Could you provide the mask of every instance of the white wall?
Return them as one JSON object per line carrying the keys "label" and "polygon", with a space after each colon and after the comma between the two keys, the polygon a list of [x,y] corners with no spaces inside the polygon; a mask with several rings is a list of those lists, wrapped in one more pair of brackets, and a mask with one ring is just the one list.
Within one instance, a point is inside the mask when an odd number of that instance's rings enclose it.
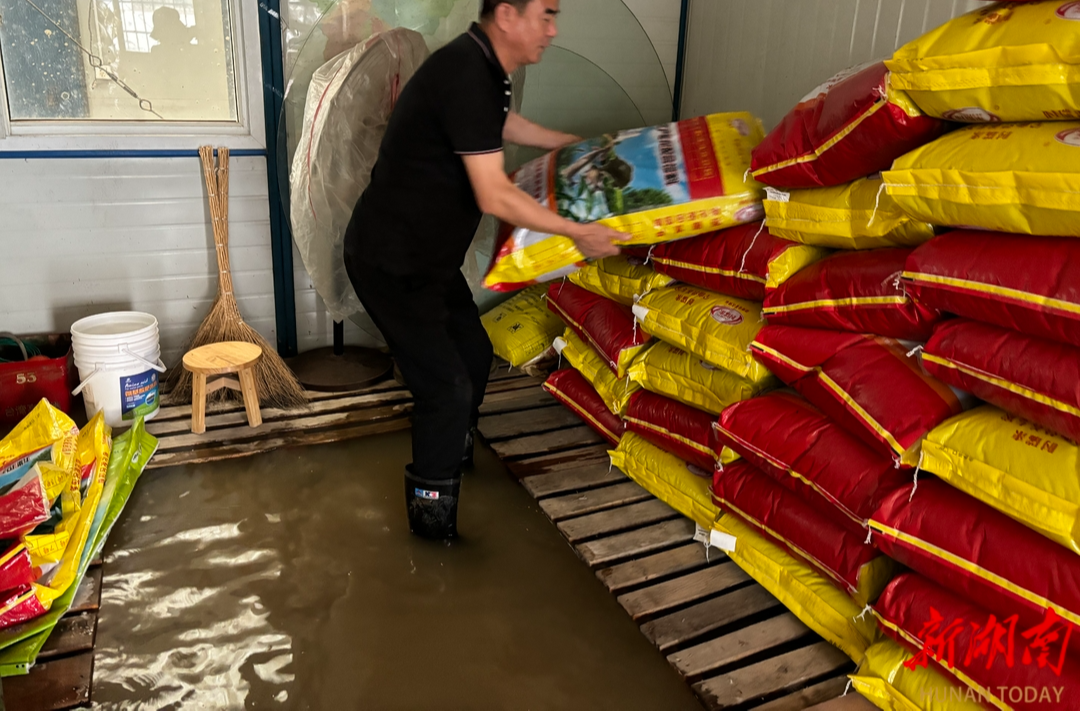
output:
{"label": "white wall", "polygon": [[[104,311],[133,309],[152,313],[159,318],[164,361],[170,365],[178,362],[183,345],[208,311],[217,289],[214,247],[199,158],[0,159],[0,329],[20,333],[67,330],[77,318]],[[230,160],[230,254],[235,289],[245,320],[274,343],[276,338],[265,157],[241,157]]]}
{"label": "white wall", "polygon": [[805,95],[842,69],[865,62],[887,58],[897,48],[947,20],[986,3],[969,0],[692,0],[690,9],[682,116],[693,116],[722,111],[747,110],[761,118],[769,130]]}

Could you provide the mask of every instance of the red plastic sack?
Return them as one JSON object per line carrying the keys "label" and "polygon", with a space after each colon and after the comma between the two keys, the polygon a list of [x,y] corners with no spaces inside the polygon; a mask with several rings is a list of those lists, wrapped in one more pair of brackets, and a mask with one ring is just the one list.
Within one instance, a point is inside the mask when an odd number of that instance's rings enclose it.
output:
{"label": "red plastic sack", "polygon": [[27,585],[37,578],[27,546],[20,542],[13,542],[0,557],[0,592]]}
{"label": "red plastic sack", "polygon": [[727,446],[760,469],[780,481],[794,479],[813,490],[854,524],[863,528],[886,496],[911,481],[908,475],[896,469],[891,461],[842,428],[804,399],[790,393],[776,392],[732,405],[725,409],[715,426],[719,443]]}
{"label": "red plastic sack", "polygon": [[852,530],[836,520],[843,517],[829,515],[833,511],[819,506],[780,484],[745,460],[738,460],[725,466],[715,474],[712,487],[714,502],[723,510],[733,514],[765,534],[793,554],[805,560],[836,583],[864,602],[881,590],[881,583],[875,586],[870,579],[873,574],[871,562],[881,557],[880,552],[866,542],[862,531]]}
{"label": "red plastic sack", "polygon": [[1015,614],[1024,626],[1034,625],[1043,619],[1046,608],[1050,607],[1080,636],[1080,556],[983,503],[937,479],[921,477],[917,483],[898,490],[884,501],[871,520],[872,542],[888,556],[1003,618]]}
{"label": "red plastic sack", "polygon": [[581,338],[592,346],[605,360],[617,377],[624,378],[630,363],[651,339],[649,335],[636,326],[631,308],[593,293],[566,281],[554,282],[549,286],[547,302],[549,308],[567,323]]}
{"label": "red plastic sack", "polygon": [[655,445],[699,469],[699,476],[711,477],[716,463],[718,450],[713,427],[714,417],[709,414],[679,402],[642,389],[631,396],[625,418],[627,429],[636,433]]}
{"label": "red plastic sack", "polygon": [[1080,240],[1072,238],[1022,236],[982,231],[960,230],[941,235],[919,247],[909,256],[903,278],[913,296],[927,306],[1037,336],[1080,346]]}
{"label": "red plastic sack", "polygon": [[1009,412],[1020,416],[1075,441],[1080,441],[1080,348],[965,319],[956,319],[939,325],[923,352],[923,363],[927,372],[948,384],[966,391]]}
{"label": "red plastic sack", "polygon": [[582,420],[613,445],[617,446],[625,430],[625,424],[619,417],[610,412],[605,403],[585,377],[572,367],[553,372],[542,385],[543,389],[551,394],[565,406],[579,416]]}
{"label": "red plastic sack", "polygon": [[859,67],[841,72],[806,96],[752,152],[751,170],[755,178],[766,185],[783,188],[808,188],[840,185],[888,168],[896,158],[940,136],[947,129],[948,123],[924,115],[904,93],[888,88],[886,65],[879,62],[866,67]]}
{"label": "red plastic sack", "polygon": [[907,340],[926,341],[942,316],[937,310],[925,307],[907,294],[900,281],[910,249],[900,248],[887,248],[865,251],[837,253],[803,269],[766,297],[763,312],[770,324],[850,331]]}
{"label": "red plastic sack", "polygon": [[33,585],[25,585],[0,595],[0,630],[34,618],[44,614],[47,610],[37,596]]}
{"label": "red plastic sack", "polygon": [[[1075,636],[1070,640],[1055,620],[1043,618],[1033,625],[1018,624],[1007,616],[1003,618],[963,599],[952,591],[914,573],[905,573],[896,577],[885,589],[874,607],[875,614],[887,635],[918,649],[906,663],[912,667],[934,665],[946,674],[971,687],[983,704],[989,708],[1041,711],[1076,708],[1076,699],[1080,699],[1080,663],[1071,653],[1077,642]],[[948,708],[944,704],[933,708]]]}
{"label": "red plastic sack", "polygon": [[773,236],[760,222],[748,224],[687,239],[661,244],[654,247],[649,256],[650,262],[657,271],[683,282],[724,294],[754,301],[762,301],[769,289],[775,288],[807,265],[825,256],[828,252],[822,249],[796,243]]}
{"label": "red plastic sack", "polygon": [[34,467],[16,482],[0,492],[0,539],[14,539],[31,531],[39,524],[48,520],[50,516],[50,503],[38,469]]}
{"label": "red plastic sack", "polygon": [[895,340],[841,332],[783,326],[767,326],[761,330],[751,347],[754,355],[774,373],[834,420],[881,451],[910,466],[916,466],[922,437],[944,420],[961,412],[963,408],[957,395],[948,386],[921,372],[915,354]]}

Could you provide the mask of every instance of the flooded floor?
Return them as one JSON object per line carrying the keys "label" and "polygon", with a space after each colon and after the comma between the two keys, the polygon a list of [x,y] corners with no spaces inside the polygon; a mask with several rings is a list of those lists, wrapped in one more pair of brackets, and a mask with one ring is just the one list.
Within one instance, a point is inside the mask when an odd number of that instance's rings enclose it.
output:
{"label": "flooded floor", "polygon": [[435,709],[596,709],[701,710],[691,691],[584,564],[491,451],[478,446],[476,470],[466,474],[459,523],[463,538],[450,545],[419,540],[409,534],[404,516],[402,466],[409,459],[408,431],[333,445],[284,450],[245,459],[153,471],[145,474],[108,543],[95,664],[94,701],[105,708]]}

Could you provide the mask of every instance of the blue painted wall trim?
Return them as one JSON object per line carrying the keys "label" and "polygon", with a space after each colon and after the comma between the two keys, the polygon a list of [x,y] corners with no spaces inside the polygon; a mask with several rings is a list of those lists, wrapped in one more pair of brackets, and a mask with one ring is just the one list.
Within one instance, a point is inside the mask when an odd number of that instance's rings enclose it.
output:
{"label": "blue painted wall trim", "polygon": [[688,25],[689,8],[690,0],[681,0],[678,44],[677,49],[677,59],[675,75],[675,83],[673,95],[673,103],[672,120],[677,122],[680,118],[685,62],[685,54]]}
{"label": "blue painted wall trim", "polygon": [[[193,149],[188,150],[52,150],[0,151],[0,160],[5,159],[37,160],[42,159],[98,159],[121,158],[199,158],[198,150]],[[267,151],[260,149],[238,149],[230,152],[231,157],[261,157],[267,155]]]}
{"label": "blue painted wall trim", "polygon": [[278,139],[284,94],[284,70],[279,0],[261,0],[259,18],[265,120],[266,128],[268,191],[273,262],[277,346],[279,354],[286,357],[297,354],[297,338],[292,243],[287,211],[282,204],[288,191],[288,176],[285,152]]}

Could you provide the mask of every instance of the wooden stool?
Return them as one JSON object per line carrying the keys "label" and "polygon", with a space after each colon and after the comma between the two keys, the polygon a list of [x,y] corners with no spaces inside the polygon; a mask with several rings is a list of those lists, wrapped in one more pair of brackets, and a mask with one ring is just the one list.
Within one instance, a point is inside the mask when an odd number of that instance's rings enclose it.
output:
{"label": "wooden stool", "polygon": [[[193,376],[191,432],[198,434],[205,433],[206,398],[209,394],[225,387],[242,392],[249,426],[258,428],[262,423],[259,401],[254,378],[254,366],[262,357],[262,347],[244,342],[222,342],[207,345],[188,351],[183,358],[183,365]],[[228,377],[218,378],[208,385],[207,376],[225,376],[236,373],[240,380]]]}

